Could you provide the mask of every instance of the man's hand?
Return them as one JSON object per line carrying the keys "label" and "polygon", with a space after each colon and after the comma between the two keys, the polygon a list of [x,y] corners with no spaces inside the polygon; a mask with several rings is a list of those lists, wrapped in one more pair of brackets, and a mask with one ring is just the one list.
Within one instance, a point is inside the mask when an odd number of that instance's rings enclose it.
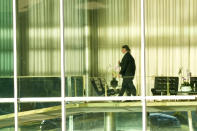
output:
{"label": "man's hand", "polygon": [[117,76],[119,79],[121,77],[119,73]]}

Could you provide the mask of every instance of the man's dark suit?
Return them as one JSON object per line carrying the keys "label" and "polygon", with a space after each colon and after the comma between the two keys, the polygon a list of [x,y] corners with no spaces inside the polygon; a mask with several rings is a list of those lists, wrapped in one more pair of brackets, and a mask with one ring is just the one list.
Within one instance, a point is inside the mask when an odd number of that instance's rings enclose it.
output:
{"label": "man's dark suit", "polygon": [[119,96],[123,96],[123,95],[126,90],[127,95],[130,96],[132,94],[134,97],[136,94],[136,89],[133,83],[133,81],[135,73],[136,68],[135,61],[131,54],[129,53],[131,52],[127,52],[122,59],[122,60],[120,64],[121,69],[120,72],[121,76],[122,74],[123,79],[122,88],[119,94]]}

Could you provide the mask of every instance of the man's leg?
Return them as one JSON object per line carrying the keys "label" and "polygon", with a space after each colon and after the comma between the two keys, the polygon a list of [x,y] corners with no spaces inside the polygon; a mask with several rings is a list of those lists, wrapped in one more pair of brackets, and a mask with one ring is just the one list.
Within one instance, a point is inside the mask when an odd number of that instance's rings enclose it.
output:
{"label": "man's leg", "polygon": [[128,80],[128,84],[129,86],[127,88],[127,95],[130,96],[131,96],[131,94],[134,96],[136,96],[136,89],[133,83],[133,80],[131,79]]}
{"label": "man's leg", "polygon": [[133,79],[130,84],[131,92],[133,96],[136,96],[136,89],[134,84],[133,83]]}
{"label": "man's leg", "polygon": [[124,93],[127,88],[127,84],[124,78],[123,80],[122,87],[119,93],[119,96],[123,96]]}

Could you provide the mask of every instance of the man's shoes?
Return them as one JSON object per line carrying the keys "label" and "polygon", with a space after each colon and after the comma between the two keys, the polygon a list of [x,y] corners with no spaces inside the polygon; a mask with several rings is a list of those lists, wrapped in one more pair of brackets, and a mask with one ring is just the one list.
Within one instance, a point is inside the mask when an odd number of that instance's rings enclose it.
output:
{"label": "man's shoes", "polygon": [[132,102],[132,100],[125,100],[127,101],[123,101],[126,102]]}

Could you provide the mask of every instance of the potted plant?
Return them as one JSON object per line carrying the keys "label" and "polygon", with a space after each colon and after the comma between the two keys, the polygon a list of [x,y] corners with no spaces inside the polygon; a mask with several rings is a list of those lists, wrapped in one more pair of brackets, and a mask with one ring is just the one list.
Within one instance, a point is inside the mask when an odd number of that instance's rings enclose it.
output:
{"label": "potted plant", "polygon": [[184,92],[188,92],[192,91],[192,89],[190,83],[188,81],[184,81],[181,85],[181,91]]}
{"label": "potted plant", "polygon": [[182,72],[183,68],[180,68],[179,71],[179,75],[182,79],[180,89],[181,92],[191,92],[192,90],[191,86],[189,80],[190,82],[191,72],[190,73],[188,69],[186,73],[187,73],[187,78],[183,77],[183,70]]}

